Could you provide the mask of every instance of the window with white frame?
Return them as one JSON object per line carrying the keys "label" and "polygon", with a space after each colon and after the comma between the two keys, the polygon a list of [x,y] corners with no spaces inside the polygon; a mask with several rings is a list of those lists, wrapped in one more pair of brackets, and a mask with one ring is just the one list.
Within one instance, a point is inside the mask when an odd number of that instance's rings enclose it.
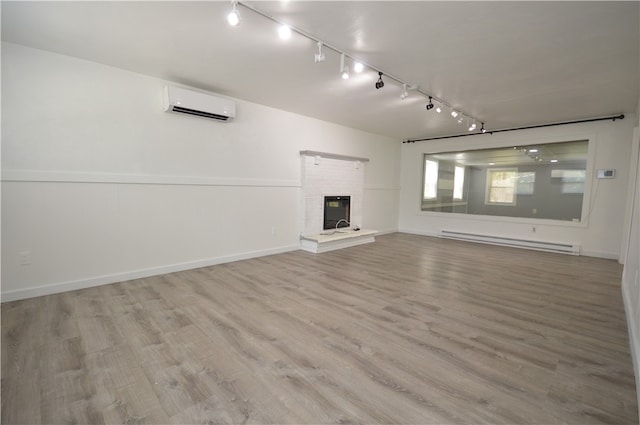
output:
{"label": "window with white frame", "polygon": [[516,193],[518,172],[516,168],[507,169],[501,168],[487,169],[487,186],[485,204],[514,205],[516,204]]}
{"label": "window with white frame", "polygon": [[552,171],[551,175],[552,179],[559,179],[561,182],[561,193],[566,194],[580,194],[584,193],[586,174],[586,170],[582,169],[557,169]]}
{"label": "window with white frame", "polygon": [[517,184],[516,195],[534,195],[535,180],[536,172],[525,171],[527,172],[518,172],[517,179]]}
{"label": "window with white frame", "polygon": [[438,161],[426,159],[425,162],[424,183],[423,200],[437,199],[438,175]]}
{"label": "window with white frame", "polygon": [[461,166],[455,166],[454,175],[453,196],[453,200],[462,200],[464,191],[464,183],[465,167]]}

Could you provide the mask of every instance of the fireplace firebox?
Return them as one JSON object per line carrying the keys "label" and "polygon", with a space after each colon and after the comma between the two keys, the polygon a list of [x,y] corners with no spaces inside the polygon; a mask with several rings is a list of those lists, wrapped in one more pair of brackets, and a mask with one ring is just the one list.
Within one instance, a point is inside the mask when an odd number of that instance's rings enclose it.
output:
{"label": "fireplace firebox", "polygon": [[324,196],[324,217],[323,230],[341,228],[350,226],[350,196]]}

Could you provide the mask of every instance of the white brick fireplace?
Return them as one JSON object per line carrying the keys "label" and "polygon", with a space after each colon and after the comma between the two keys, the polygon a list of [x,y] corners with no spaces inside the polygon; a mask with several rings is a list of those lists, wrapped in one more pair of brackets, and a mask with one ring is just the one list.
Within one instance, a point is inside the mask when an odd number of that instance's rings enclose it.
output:
{"label": "white brick fireplace", "polygon": [[302,206],[301,210],[303,214],[301,226],[303,236],[318,235],[323,232],[324,196],[350,196],[350,229],[362,227],[363,209],[364,179],[364,166],[368,159],[313,151],[301,151],[302,167]]}

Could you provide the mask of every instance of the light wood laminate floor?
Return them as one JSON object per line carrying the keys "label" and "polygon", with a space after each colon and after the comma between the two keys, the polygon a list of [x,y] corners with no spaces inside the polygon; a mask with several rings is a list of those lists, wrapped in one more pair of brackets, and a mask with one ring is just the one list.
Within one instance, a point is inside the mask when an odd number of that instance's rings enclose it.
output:
{"label": "light wood laminate floor", "polygon": [[638,423],[635,387],[620,286],[621,266],[613,261],[491,246],[403,234],[379,236],[375,243],[318,255],[299,251],[10,303],[2,304],[2,423],[96,423],[267,423],[290,424],[348,423],[477,424]]}

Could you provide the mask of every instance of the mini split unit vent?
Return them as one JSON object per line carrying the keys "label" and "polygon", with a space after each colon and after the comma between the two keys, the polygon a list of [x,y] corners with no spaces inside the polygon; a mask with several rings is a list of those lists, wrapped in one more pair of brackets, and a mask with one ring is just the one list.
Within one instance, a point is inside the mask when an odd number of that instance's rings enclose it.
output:
{"label": "mini split unit vent", "polygon": [[229,121],[236,117],[236,107],[235,102],[222,98],[194,91],[171,86],[165,86],[164,91],[164,110],[168,112],[173,112],[204,117],[221,121]]}

